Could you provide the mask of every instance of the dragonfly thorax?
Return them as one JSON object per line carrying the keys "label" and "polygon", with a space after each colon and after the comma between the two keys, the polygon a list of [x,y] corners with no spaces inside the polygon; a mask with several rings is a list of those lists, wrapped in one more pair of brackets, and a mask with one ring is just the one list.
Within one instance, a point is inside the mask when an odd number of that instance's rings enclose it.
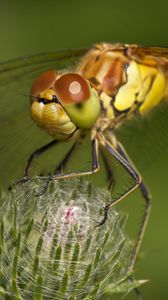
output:
{"label": "dragonfly thorax", "polygon": [[107,127],[114,127],[119,125],[127,118],[138,113],[143,114],[149,111],[161,101],[165,93],[166,79],[164,73],[161,68],[157,67],[156,61],[145,62],[144,64],[139,62],[131,57],[130,52],[134,50],[135,46],[131,45],[121,45],[101,44],[91,49],[84,57],[82,61],[77,68],[78,72],[88,79],[97,91],[99,95],[101,107],[101,114],[100,118],[109,120],[106,121]]}

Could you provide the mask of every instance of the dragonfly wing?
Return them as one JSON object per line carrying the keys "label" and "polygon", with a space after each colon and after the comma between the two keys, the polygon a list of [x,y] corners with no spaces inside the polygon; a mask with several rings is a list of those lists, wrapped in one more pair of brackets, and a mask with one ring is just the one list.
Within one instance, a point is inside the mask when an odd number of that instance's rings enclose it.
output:
{"label": "dragonfly wing", "polygon": [[69,50],[61,52],[42,54],[23,58],[0,64],[0,186],[8,186],[11,182],[16,180],[23,175],[23,171],[27,158],[33,151],[51,140],[51,137],[37,127],[32,121],[30,115],[30,90],[34,79],[42,72],[46,70],[53,69],[60,71],[61,70],[72,70],[80,58],[86,51],[86,49],[77,49],[73,50]]}
{"label": "dragonfly wing", "polygon": [[[168,104],[165,98],[161,105],[156,107],[149,113],[147,115],[139,116],[136,115],[132,120],[125,122],[127,123],[117,130],[116,134],[123,143],[128,152],[133,160],[136,164],[142,170],[148,166],[160,156],[162,152],[165,148],[166,143],[168,143]],[[162,68],[165,73],[165,76],[167,76],[168,66],[168,48],[164,47],[140,47],[136,45],[128,46],[127,51],[127,55],[139,63],[145,64]]]}
{"label": "dragonfly wing", "polygon": [[128,46],[128,53],[127,53],[130,58],[136,60],[137,62],[153,66],[159,66],[159,65],[166,70],[168,69],[168,47],[140,47],[136,45],[130,45],[132,46]]}
{"label": "dragonfly wing", "polygon": [[124,124],[116,130],[116,135],[119,141],[122,142],[130,157],[140,171],[148,167],[156,161],[162,154],[165,150],[168,145],[168,103],[164,103],[153,109],[150,113],[144,116],[139,116],[141,115],[136,116],[129,120]]}

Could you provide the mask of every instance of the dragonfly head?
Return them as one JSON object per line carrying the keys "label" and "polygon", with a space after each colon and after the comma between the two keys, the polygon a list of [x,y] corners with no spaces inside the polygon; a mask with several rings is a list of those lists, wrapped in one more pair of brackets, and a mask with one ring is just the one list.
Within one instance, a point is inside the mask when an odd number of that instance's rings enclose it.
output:
{"label": "dragonfly head", "polygon": [[58,74],[55,71],[51,70],[43,73],[37,78],[33,84],[31,91],[31,111],[32,119],[42,128],[46,130],[49,134],[53,136],[60,133],[67,135],[72,134],[76,128],[85,129],[90,129],[95,123],[100,113],[100,101],[97,93],[85,78],[76,73]]}

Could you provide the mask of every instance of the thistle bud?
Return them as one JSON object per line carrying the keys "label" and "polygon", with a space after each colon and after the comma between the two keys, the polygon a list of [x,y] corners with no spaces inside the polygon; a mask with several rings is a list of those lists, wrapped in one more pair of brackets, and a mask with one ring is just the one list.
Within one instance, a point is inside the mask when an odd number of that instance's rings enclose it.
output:
{"label": "thistle bud", "polygon": [[0,219],[0,299],[45,299],[84,300],[99,299],[113,299],[113,294],[121,292],[127,292],[141,283],[140,281],[129,282],[127,268],[131,250],[131,244],[124,232],[125,216],[119,214],[113,209],[110,210],[107,221],[101,226],[97,226],[103,218],[103,210],[104,204],[108,202],[109,194],[103,190],[94,187],[89,183],[78,179],[52,182],[52,188],[48,189],[42,196],[36,196],[36,190],[40,185],[40,178],[38,183],[32,180],[17,187],[15,191],[13,190],[9,196],[1,200]]}

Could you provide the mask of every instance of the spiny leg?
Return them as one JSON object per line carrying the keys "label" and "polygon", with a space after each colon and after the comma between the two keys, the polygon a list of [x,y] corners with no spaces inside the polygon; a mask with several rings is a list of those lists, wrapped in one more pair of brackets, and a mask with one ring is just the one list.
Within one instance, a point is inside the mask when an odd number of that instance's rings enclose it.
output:
{"label": "spiny leg", "polygon": [[55,140],[54,140],[49,143],[37,149],[30,155],[28,159],[27,164],[24,171],[24,177],[28,177],[28,173],[32,163],[35,158],[39,156],[50,148],[54,145],[59,144],[57,143],[61,143],[59,141]]}
{"label": "spiny leg", "polygon": [[[101,151],[101,153],[105,166],[107,174],[108,181],[113,183],[114,181],[114,175],[112,169],[109,164],[108,162],[105,154],[104,151]],[[122,156],[128,161],[128,154],[127,156],[126,152],[123,147],[118,141],[116,144],[117,145],[117,149]],[[140,290],[137,288],[135,289],[134,289],[137,296],[139,300],[143,300],[143,297]],[[108,186],[111,193],[112,193],[111,186]],[[146,188],[146,190],[149,196],[148,197],[150,196],[149,192],[147,190]],[[134,279],[130,278],[130,282],[131,281]],[[132,163],[130,159],[129,158],[130,163]],[[112,141],[113,139],[111,138],[110,140]],[[109,177],[111,176],[112,178]],[[141,184],[140,187],[141,189]]]}
{"label": "spiny leg", "polygon": [[17,181],[13,184],[9,186],[9,190],[11,190],[13,186],[17,185],[18,184],[26,182],[28,179],[29,181],[29,171],[31,166],[34,159],[39,156],[53,146],[59,143],[59,141],[58,140],[54,140],[41,147],[35,150],[29,157],[27,161],[27,162],[26,166],[24,170],[24,174],[22,178]]}
{"label": "spiny leg", "polygon": [[104,150],[100,148],[100,151],[101,155],[105,168],[107,175],[108,189],[112,194],[113,187],[114,189],[115,182],[114,173],[108,161],[108,159],[104,151],[102,151]]}
{"label": "spiny leg", "polygon": [[105,138],[101,136],[100,141],[106,148],[120,163],[128,172],[134,180],[134,182],[133,186],[128,189],[125,193],[107,205],[107,207],[108,207],[112,206],[120,201],[124,198],[137,187],[139,186],[146,204],[146,206],[143,218],[142,223],[138,236],[134,251],[130,260],[129,267],[129,271],[132,272],[133,267],[143,238],[146,227],[148,221],[151,205],[151,198],[150,193],[149,193],[147,188],[142,180],[140,175],[129,158],[125,151],[123,147],[120,143],[117,143],[117,149],[114,148]]}
{"label": "spiny leg", "polygon": [[[38,194],[37,192],[37,196],[40,196],[44,194],[48,187],[49,182],[53,179],[62,179],[66,178],[77,177],[81,176],[90,175],[95,173],[99,170],[98,153],[98,143],[97,139],[93,139],[92,142],[92,170],[86,171],[77,172],[67,173],[57,173],[49,176],[47,181],[43,189]],[[67,163],[67,157],[69,158],[75,148],[75,143],[73,148],[73,145],[72,147],[69,151],[66,156],[63,160],[64,163]],[[61,162],[58,167],[55,170],[56,173],[59,168],[60,171],[61,164]]]}
{"label": "spiny leg", "polygon": [[121,155],[112,145],[102,134],[98,134],[98,139],[101,145],[105,147],[108,152],[117,160],[130,175],[133,178],[134,182],[126,191],[114,200],[107,204],[104,209],[104,217],[100,223],[96,226],[99,226],[105,223],[106,220],[108,215],[108,211],[110,207],[116,204],[122,200],[133,191],[138,187],[141,182],[141,178],[137,171],[133,168],[131,164],[123,157]]}
{"label": "spiny leg", "polygon": [[[130,258],[129,271],[131,272],[133,268],[135,261],[141,245],[143,239],[147,224],[150,212],[151,206],[151,195],[143,180],[142,180],[139,186],[140,189],[144,200],[145,200],[145,209],[144,213],[140,230],[138,234],[138,236],[134,251],[133,251],[131,256]],[[126,152],[123,146],[119,143],[117,144],[117,148],[119,152],[132,166],[135,169],[134,165],[129,157]]]}
{"label": "spiny leg", "polygon": [[[141,190],[142,194],[145,198],[145,201],[147,196],[146,206],[142,223],[139,233],[140,236],[140,232],[143,231],[143,235],[141,239],[138,238],[137,241],[137,245],[139,239],[141,244],[145,231],[145,229],[148,219],[149,213],[147,213],[147,218],[145,217],[146,213],[145,213],[148,208],[148,200],[150,203],[151,199],[151,196],[148,190],[145,186],[144,182],[142,181],[139,186],[140,190]],[[139,247],[136,245],[131,254],[130,258],[130,262],[128,266],[128,272],[132,272],[133,267],[138,253],[139,251],[140,244],[139,243]],[[115,140],[117,149],[122,156],[136,169],[133,163],[129,157],[121,143]],[[142,294],[139,288],[135,288],[134,291],[138,299],[138,300],[142,300],[144,299]],[[114,137],[110,131],[109,133],[109,138],[111,142],[113,141]],[[131,283],[133,280],[133,279],[130,275],[129,279]],[[144,223],[144,227],[143,225]]]}
{"label": "spiny leg", "polygon": [[[137,171],[133,164],[127,155],[124,149],[120,143],[117,143],[117,150],[118,151],[115,150],[112,145],[107,142],[103,137],[101,137],[102,143],[108,150],[120,163],[128,172],[132,177],[134,179],[135,183],[126,193],[105,206],[104,214],[104,218],[103,219],[98,225],[98,226],[104,223],[106,220],[108,216],[108,211],[110,207],[111,206],[120,201],[125,197],[139,185],[142,193],[145,198],[146,202],[146,207],[141,227],[138,236],[135,246],[131,254],[130,259],[128,266],[128,273],[132,274],[133,267],[143,238],[148,219],[150,210],[150,195],[143,181],[141,181],[141,177]],[[138,299],[143,300],[143,297],[140,290],[136,287],[134,290]],[[128,164],[129,165],[125,164],[124,160],[120,158],[123,157]],[[117,151],[121,155],[121,157],[117,155]],[[130,281],[132,281],[133,280],[130,275]]]}
{"label": "spiny leg", "polygon": [[[71,147],[64,157],[58,165],[54,170],[53,174],[57,175],[61,174],[61,173],[66,166],[68,162],[75,150],[79,147],[80,143],[81,142],[75,142]],[[35,195],[39,196],[43,195],[47,190],[51,180],[52,180],[53,176],[54,175],[49,174],[49,175],[45,184],[42,190],[38,193]]]}
{"label": "spiny leg", "polygon": [[61,179],[75,177],[90,175],[96,173],[99,169],[98,152],[98,141],[97,139],[93,139],[92,142],[92,169],[87,171],[78,171],[76,172],[56,174],[51,176],[52,179]]}
{"label": "spiny leg", "polygon": [[75,142],[69,150],[65,156],[57,166],[54,171],[53,174],[59,174],[63,171],[72,155],[77,148],[78,148],[80,144],[79,142]]}

